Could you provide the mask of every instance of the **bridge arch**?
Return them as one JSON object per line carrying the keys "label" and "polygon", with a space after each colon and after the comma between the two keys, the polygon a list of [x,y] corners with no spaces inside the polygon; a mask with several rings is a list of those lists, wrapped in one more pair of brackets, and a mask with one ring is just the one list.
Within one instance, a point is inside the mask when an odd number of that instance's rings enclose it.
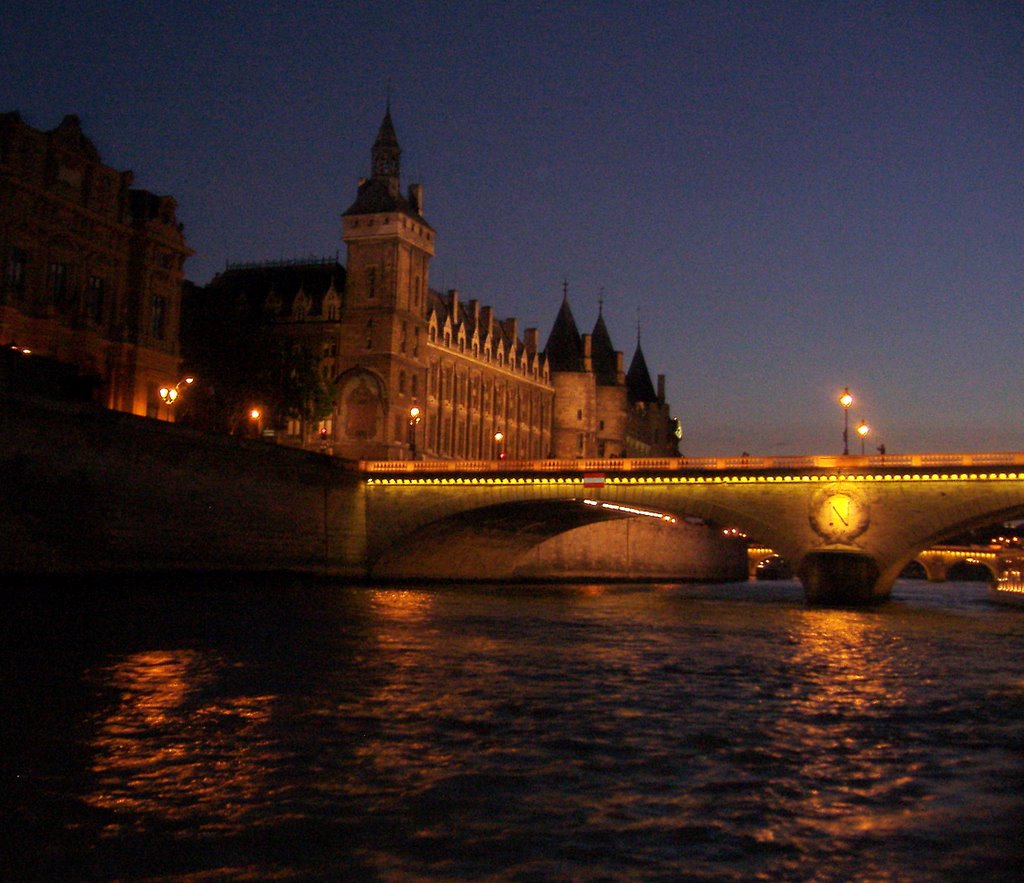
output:
{"label": "bridge arch", "polygon": [[590,499],[568,498],[552,500],[514,501],[492,504],[448,515],[422,525],[398,538],[371,563],[369,571],[374,578],[404,580],[517,580],[548,579],[733,580],[745,577],[745,540],[698,520],[626,506],[607,506]]}

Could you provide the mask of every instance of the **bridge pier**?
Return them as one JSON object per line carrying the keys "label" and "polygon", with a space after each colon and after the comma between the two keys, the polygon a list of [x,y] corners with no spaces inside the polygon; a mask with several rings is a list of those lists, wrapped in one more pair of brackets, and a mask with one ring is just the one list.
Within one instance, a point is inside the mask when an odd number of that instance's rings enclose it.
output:
{"label": "bridge pier", "polygon": [[804,587],[807,603],[814,606],[861,607],[877,604],[887,599],[889,595],[888,589],[880,590],[878,585],[880,570],[874,559],[860,552],[830,551],[814,551],[805,556],[800,566],[798,575]]}

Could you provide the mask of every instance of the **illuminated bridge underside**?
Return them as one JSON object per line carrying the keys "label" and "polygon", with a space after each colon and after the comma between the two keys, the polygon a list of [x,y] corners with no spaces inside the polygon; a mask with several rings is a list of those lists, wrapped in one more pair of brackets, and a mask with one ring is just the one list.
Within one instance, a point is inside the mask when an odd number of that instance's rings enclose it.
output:
{"label": "illuminated bridge underside", "polygon": [[588,505],[576,500],[558,500],[551,502],[504,503],[457,513],[413,531],[389,548],[370,567],[371,576],[390,579],[447,579],[470,578],[505,579],[523,576],[522,565],[532,551],[550,538],[600,521],[620,519],[628,516],[621,512]]}
{"label": "illuminated bridge underside", "polygon": [[[906,455],[898,465],[863,457],[733,461],[614,461],[487,464],[413,463],[364,463],[368,561],[384,560],[383,554],[448,518],[469,513],[461,523],[467,544],[475,529],[472,513],[490,506],[527,501],[552,506],[581,497],[735,527],[790,561],[803,584],[810,604],[865,605],[886,599],[901,569],[921,552],[966,529],[1024,515],[1024,454],[968,455]],[[583,475],[603,468],[599,479]],[[535,520],[553,526],[556,518]],[[450,543],[450,554],[463,554]]]}

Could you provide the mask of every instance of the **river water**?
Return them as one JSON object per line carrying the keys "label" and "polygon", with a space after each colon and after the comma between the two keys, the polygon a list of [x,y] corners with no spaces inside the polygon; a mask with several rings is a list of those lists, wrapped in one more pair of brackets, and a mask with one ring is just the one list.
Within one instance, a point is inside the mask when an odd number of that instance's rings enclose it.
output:
{"label": "river water", "polygon": [[4,878],[52,880],[909,880],[1020,880],[1024,844],[1024,611],[990,605],[983,584],[899,582],[889,605],[866,612],[807,609],[796,582],[695,585],[394,588],[350,587],[305,579],[195,578],[61,588],[28,583],[4,594],[1,706]]}

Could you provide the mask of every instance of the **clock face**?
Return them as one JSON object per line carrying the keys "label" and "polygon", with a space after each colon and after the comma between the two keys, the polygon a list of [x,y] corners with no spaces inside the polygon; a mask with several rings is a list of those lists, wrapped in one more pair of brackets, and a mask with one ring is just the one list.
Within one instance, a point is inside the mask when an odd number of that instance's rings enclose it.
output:
{"label": "clock face", "polygon": [[849,542],[864,533],[869,524],[868,508],[861,498],[853,492],[842,490],[830,489],[815,495],[812,501],[810,520],[812,528],[823,538],[832,542]]}

